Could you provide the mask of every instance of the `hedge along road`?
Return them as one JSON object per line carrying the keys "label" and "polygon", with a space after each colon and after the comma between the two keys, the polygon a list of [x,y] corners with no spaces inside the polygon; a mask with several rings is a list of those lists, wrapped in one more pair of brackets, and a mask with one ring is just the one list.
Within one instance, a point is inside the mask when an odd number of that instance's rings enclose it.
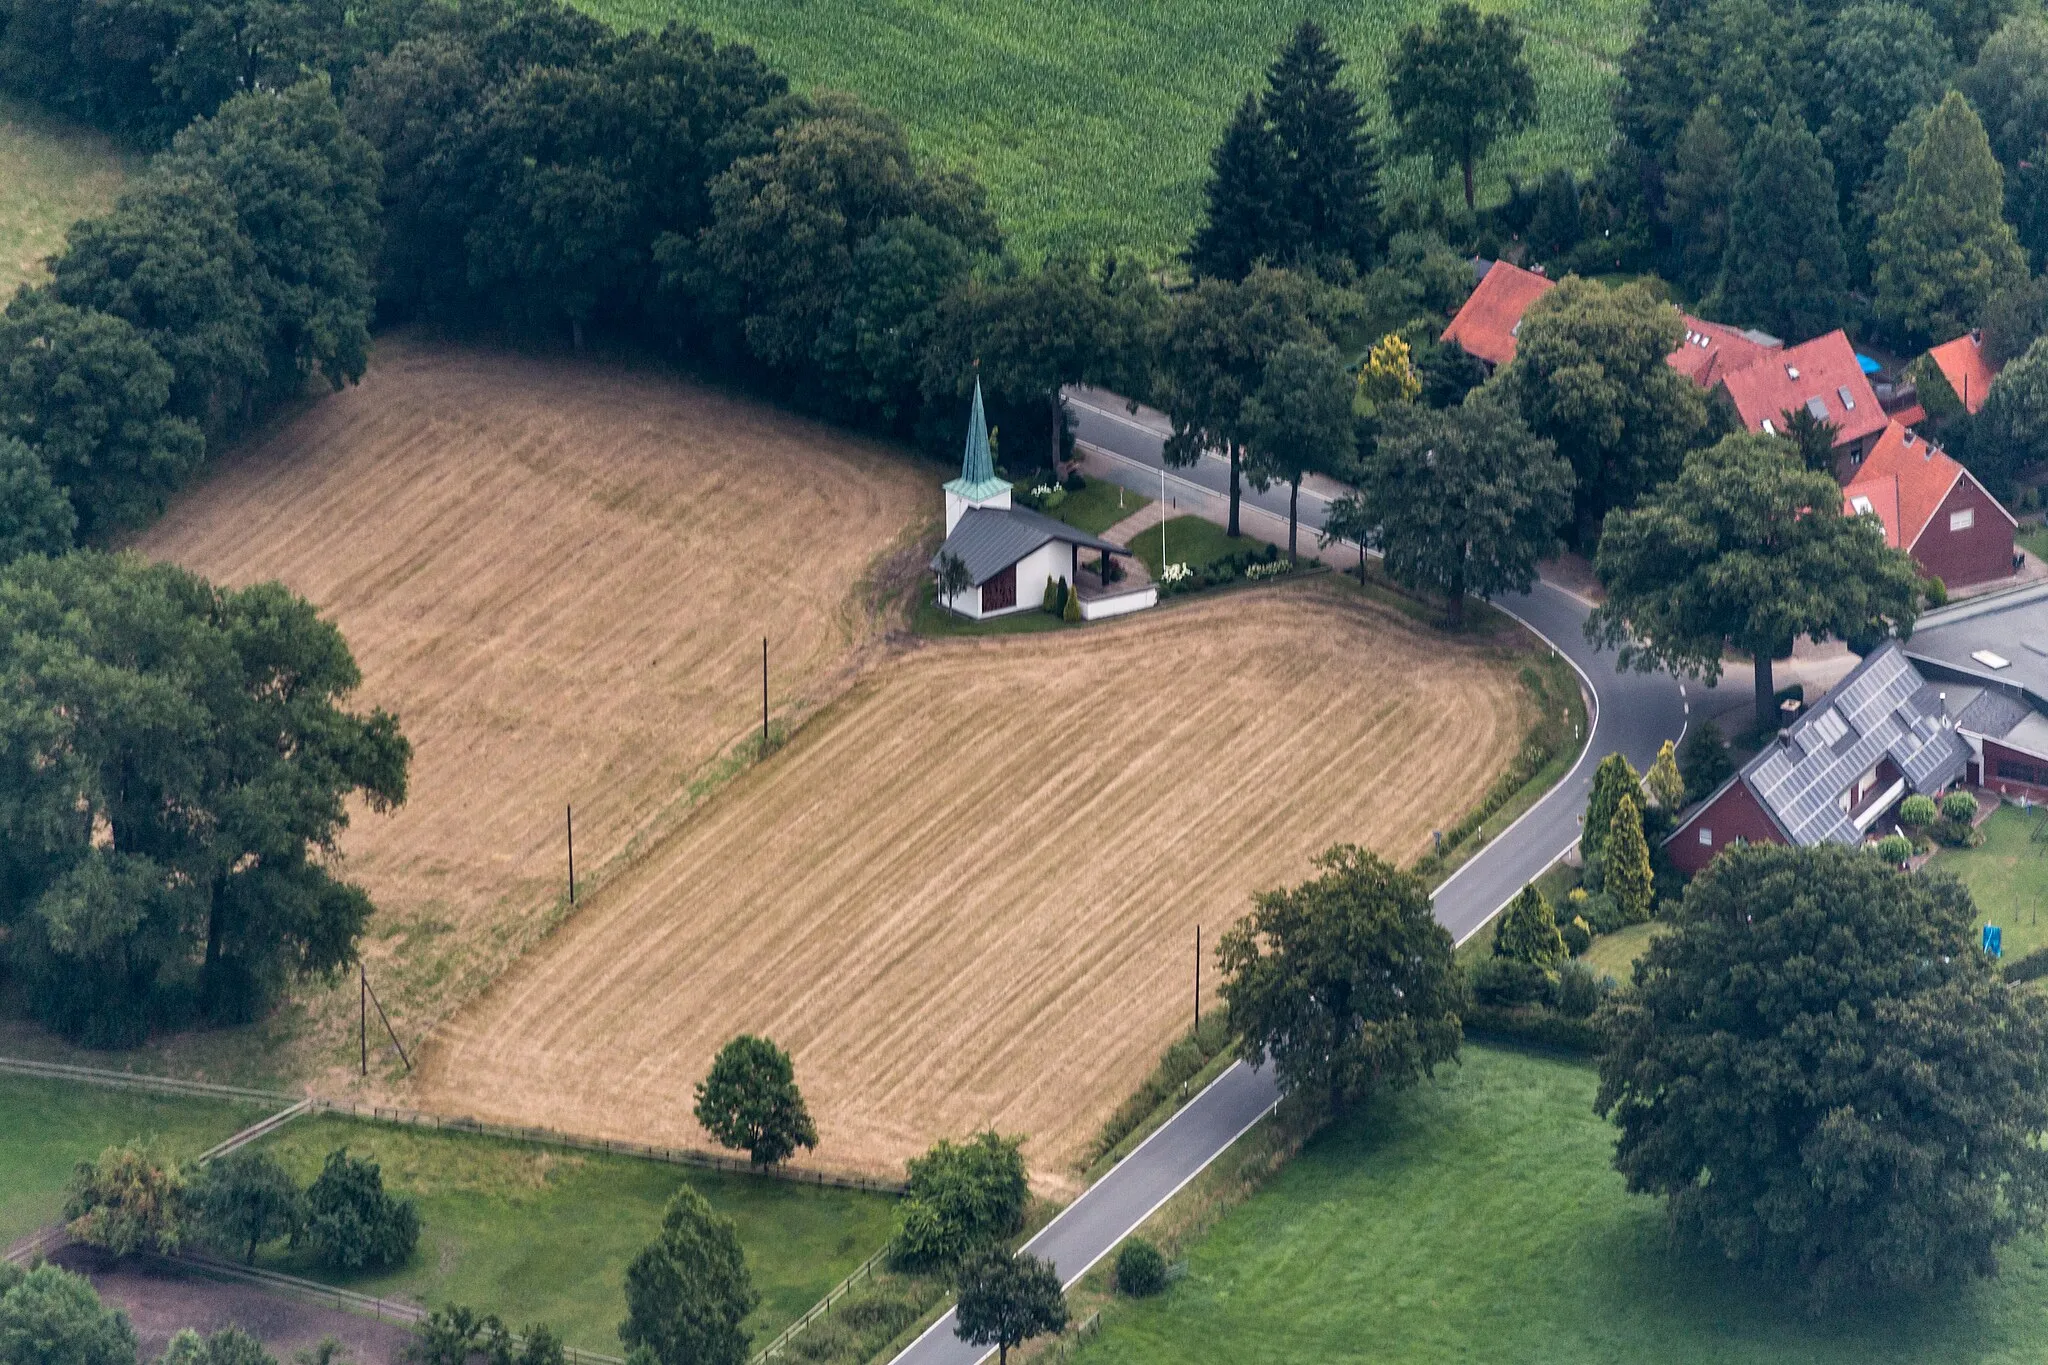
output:
{"label": "hedge along road", "polygon": [[[1594,652],[1582,635],[1590,604],[1555,584],[1540,580],[1531,592],[1491,599],[1571,661],[1592,695],[1592,732],[1575,765],[1558,785],[1436,889],[1434,913],[1460,943],[1472,936],[1524,886],[1564,856],[1575,843],[1598,757],[1619,750],[1640,770],[1647,769],[1664,741],[1682,739],[1689,709],[1684,685],[1667,674],[1618,673],[1611,656]],[[1026,1244],[1025,1251],[1051,1262],[1064,1285],[1071,1286],[1279,1102],[1273,1068],[1252,1069],[1241,1062],[1231,1067]],[[1156,414],[1131,415],[1116,396],[1088,389],[1066,393],[1079,441],[1092,449],[1110,479],[1149,497],[1160,493],[1164,428]],[[996,1352],[959,1341],[951,1310],[895,1358],[893,1365],[978,1365]],[[1193,467],[1166,472],[1170,490],[1179,488],[1193,511],[1221,522],[1213,495],[1227,492],[1228,464],[1208,455]],[[1288,491],[1278,486],[1261,495],[1247,486],[1245,501],[1285,519]],[[1304,527],[1320,530],[1327,500],[1303,488],[1299,511]]]}

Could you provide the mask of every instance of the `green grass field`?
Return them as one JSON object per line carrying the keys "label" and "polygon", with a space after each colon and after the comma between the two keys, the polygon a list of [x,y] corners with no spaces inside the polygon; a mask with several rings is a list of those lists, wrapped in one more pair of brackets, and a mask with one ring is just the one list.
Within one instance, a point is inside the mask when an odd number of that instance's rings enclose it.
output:
{"label": "green grass field", "polygon": [[101,134],[48,117],[14,101],[0,98],[0,303],[12,296],[19,284],[43,279],[43,260],[62,249],[66,233],[73,221],[108,209],[136,159],[120,152]]}
{"label": "green grass field", "polygon": [[1596,973],[1612,976],[1620,984],[1628,984],[1632,979],[1633,964],[1647,948],[1652,937],[1667,930],[1668,926],[1654,921],[1626,926],[1611,934],[1597,936],[1582,958]]}
{"label": "green grass field", "polygon": [[1225,534],[1224,528],[1200,516],[1184,515],[1163,522],[1166,561],[1162,561],[1160,527],[1151,528],[1135,538],[1131,548],[1146,566],[1154,581],[1159,581],[1164,562],[1185,562],[1193,571],[1242,551],[1260,551],[1266,543],[1255,537],[1241,536],[1233,539]]}
{"label": "green grass field", "polygon": [[105,1147],[140,1137],[156,1139],[167,1154],[180,1159],[195,1156],[264,1115],[264,1107],[207,1100],[164,1097],[66,1082],[0,1075],[0,1246],[4,1246],[56,1220],[61,1215],[65,1186],[77,1161],[94,1159]]}
{"label": "green grass field", "polygon": [[421,1244],[411,1263],[395,1272],[336,1280],[282,1249],[268,1250],[258,1264],[343,1284],[360,1292],[412,1299],[438,1307],[450,1301],[497,1313],[511,1323],[546,1322],[574,1346],[622,1354],[615,1330],[624,1316],[623,1277],[628,1261],[655,1237],[666,1200],[686,1181],[736,1223],[761,1304],[746,1326],[760,1342],[798,1316],[888,1239],[893,1227],[893,1201],[882,1196],[637,1160],[321,1116],[288,1125],[265,1145],[304,1182],[315,1176],[327,1152],[341,1146],[379,1161],[388,1188],[416,1198],[422,1218]]}
{"label": "green grass field", "polygon": [[1927,866],[1929,870],[1948,872],[1965,882],[1978,906],[1980,922],[2001,925],[2004,957],[2011,959],[2048,943],[2048,835],[2041,843],[2032,842],[2032,834],[2048,820],[2048,810],[2040,809],[2024,812],[2008,804],[1992,814],[1981,827],[1986,842],[1977,849],[1943,849]]}
{"label": "green grass field", "polygon": [[1079,492],[1067,494],[1050,515],[1089,534],[1098,535],[1148,505],[1151,500],[1107,480],[1096,479],[1087,483]]}
{"label": "green grass field", "polygon": [[[614,24],[656,26],[673,19],[699,23],[721,38],[750,42],[798,87],[851,89],[901,120],[922,152],[977,169],[1007,230],[1027,255],[1066,249],[1130,249],[1160,262],[1182,250],[1198,213],[1209,151],[1242,94],[1256,86],[1292,26],[1305,15],[1323,22],[1350,63],[1350,77],[1375,113],[1383,108],[1384,57],[1404,26],[1435,14],[1435,0],[1376,0],[1363,4],[1256,5],[1236,0],[1068,0],[816,0],[771,4],[748,0],[577,0],[585,9]],[[1504,146],[1486,168],[1486,190],[1497,195],[1507,169],[1533,175],[1556,163],[1591,166],[1607,143],[1614,64],[1632,36],[1637,0],[1489,0],[1481,8],[1512,14],[1525,27],[1539,90],[1541,123]],[[1389,181],[1427,182],[1420,166],[1394,168]]]}
{"label": "green grass field", "polygon": [[1785,1286],[1749,1278],[1672,1245],[1660,1203],[1627,1194],[1610,1165],[1611,1129],[1590,1111],[1596,1080],[1589,1065],[1470,1045],[1463,1063],[1417,1091],[1373,1106],[1312,1142],[1302,1155],[1191,1250],[1188,1274],[1158,1298],[1122,1307],[1077,1359],[1090,1365],[1174,1365],[1200,1359],[1298,1365],[1338,1360],[1406,1365],[1480,1361],[1517,1365],[1642,1365],[1926,1365],[2036,1362],[2048,1356],[2048,1247],[2036,1240],[2008,1250],[1998,1280],[1929,1299],[1846,1306],[1816,1319],[1788,1300]]}

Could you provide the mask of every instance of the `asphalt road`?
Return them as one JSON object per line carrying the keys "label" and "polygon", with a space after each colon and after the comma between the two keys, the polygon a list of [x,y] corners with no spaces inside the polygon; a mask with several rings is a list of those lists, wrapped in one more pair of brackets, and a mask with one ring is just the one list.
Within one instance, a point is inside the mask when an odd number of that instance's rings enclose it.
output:
{"label": "asphalt road", "polygon": [[[1663,741],[1682,737],[1688,709],[1684,685],[1665,674],[1617,673],[1612,657],[1593,652],[1582,635],[1589,604],[1554,584],[1540,581],[1530,593],[1492,599],[1571,660],[1592,694],[1592,736],[1566,778],[1437,889],[1434,913],[1460,943],[1477,930],[1526,884],[1571,850],[1599,758],[1618,749],[1640,770],[1649,767]],[[1278,1087],[1272,1068],[1252,1069],[1238,1062],[1087,1191],[1024,1248],[1052,1262],[1066,1286],[1081,1277],[1278,1102]],[[1098,394],[1069,395],[1080,440],[1108,456],[1109,476],[1147,497],[1159,493],[1162,433]],[[995,1354],[994,1349],[969,1346],[957,1337],[951,1311],[896,1357],[895,1365],[976,1365]],[[1227,491],[1228,464],[1214,457],[1167,475],[1170,485]],[[1246,501],[1285,517],[1287,489],[1259,493],[1245,489]],[[1304,490],[1299,507],[1304,526],[1320,528],[1326,502]]]}

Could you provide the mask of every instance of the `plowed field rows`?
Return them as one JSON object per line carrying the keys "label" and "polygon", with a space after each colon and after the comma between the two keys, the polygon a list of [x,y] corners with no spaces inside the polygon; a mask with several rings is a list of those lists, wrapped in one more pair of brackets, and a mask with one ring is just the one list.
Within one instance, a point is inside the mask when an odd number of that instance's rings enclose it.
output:
{"label": "plowed field rows", "polygon": [[[359,811],[343,842],[348,874],[369,888],[379,908],[365,955],[402,1032],[416,1035],[495,977],[550,922],[564,890],[564,807],[574,803],[578,870],[587,880],[690,799],[689,787],[759,725],[761,637],[773,638],[773,702],[779,716],[803,710],[873,633],[860,582],[873,564],[937,508],[936,479],[893,451],[748,402],[659,375],[386,339],[362,386],[327,398],[208,477],[142,538],[138,548],[231,584],[280,577],[341,626],[365,675],[357,703],[394,709],[415,748],[410,801],[390,817]],[[313,1002],[327,1063],[353,1062],[356,991]]]}
{"label": "plowed field rows", "polygon": [[1326,580],[1182,606],[1083,631],[950,642],[892,659],[650,850],[430,1043],[419,1098],[432,1109],[648,1140],[699,1143],[690,1094],[720,1043],[741,1029],[766,1033],[791,1050],[821,1133],[820,1164],[889,1170],[934,1140],[988,1125],[1029,1136],[1034,1169],[1055,1182],[1189,1016],[1195,925],[1213,942],[1255,891],[1306,875],[1311,853],[1343,840],[1409,859],[1471,802],[1511,756],[1529,720],[1513,670],[1488,650],[1446,643]]}

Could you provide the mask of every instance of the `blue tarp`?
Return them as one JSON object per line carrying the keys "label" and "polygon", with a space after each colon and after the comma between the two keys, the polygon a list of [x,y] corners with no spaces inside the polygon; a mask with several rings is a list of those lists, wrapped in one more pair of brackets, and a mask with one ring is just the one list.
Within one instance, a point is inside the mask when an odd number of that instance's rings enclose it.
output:
{"label": "blue tarp", "polygon": [[1870,357],[1859,353],[1856,358],[1863,375],[1874,375],[1880,372],[1882,367],[1879,363]]}

